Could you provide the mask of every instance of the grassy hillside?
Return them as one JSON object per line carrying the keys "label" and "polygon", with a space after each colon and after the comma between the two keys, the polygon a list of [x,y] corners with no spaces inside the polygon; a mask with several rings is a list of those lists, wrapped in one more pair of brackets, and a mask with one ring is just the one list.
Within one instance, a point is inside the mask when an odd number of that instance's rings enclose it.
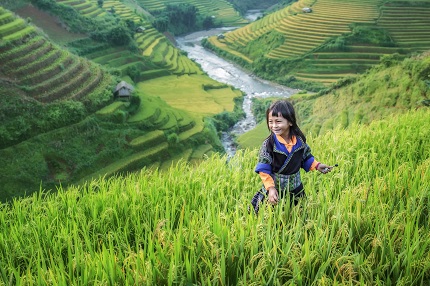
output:
{"label": "grassy hillside", "polygon": [[240,26],[249,22],[240,16],[240,15],[234,8],[227,0],[182,0],[178,1],[160,0],[136,0],[140,5],[149,11],[154,11],[158,10],[163,9],[169,4],[189,4],[195,6],[199,11],[203,15],[208,16],[213,18],[215,22],[224,26]]}
{"label": "grassy hillside", "polygon": [[[306,134],[323,134],[337,127],[344,128],[350,128],[356,124],[368,124],[373,121],[384,118],[388,118],[394,114],[403,113],[411,109],[424,108],[430,105],[430,53],[426,53],[402,60],[394,56],[387,56],[382,59],[382,64],[375,66],[362,75],[356,78],[347,78],[331,88],[322,91],[316,94],[306,95],[295,95],[291,97],[296,108],[301,127]],[[237,141],[242,148],[253,148],[258,147],[260,143],[268,134],[265,119],[257,128],[239,137]]]}
{"label": "grassy hillside", "polygon": [[302,174],[307,196],[297,207],[290,208],[288,202],[274,208],[262,208],[258,217],[247,213],[248,202],[260,185],[258,176],[253,172],[257,154],[256,150],[237,153],[228,163],[225,157],[213,156],[195,168],[181,161],[165,172],[144,171],[129,176],[92,181],[80,187],[62,188],[55,194],[35,195],[0,207],[0,249],[3,258],[0,262],[0,276],[2,281],[13,285],[34,284],[86,285],[91,284],[154,285],[179,285],[190,284],[213,285],[283,285],[287,284],[304,285],[426,285],[430,282],[429,237],[430,151],[428,122],[430,118],[428,108],[392,116],[389,120],[374,121],[369,126],[355,125],[350,131],[337,129],[322,136],[307,138],[317,159],[332,164],[337,162],[340,166],[327,176],[314,173]]}
{"label": "grassy hillside", "polygon": [[[107,176],[134,171],[146,166],[165,168],[174,160],[182,159],[197,162],[213,152],[222,150],[215,126],[208,118],[225,112],[230,114],[236,111],[242,94],[228,86],[219,84],[203,74],[200,67],[180,52],[161,34],[149,28],[143,33],[135,33],[136,43],[150,47],[139,46],[137,52],[126,46],[117,46],[83,37],[68,42],[64,40],[69,33],[63,27],[64,35],[49,28],[57,25],[56,18],[51,16],[39,22],[48,14],[31,6],[21,5],[18,12],[37,11],[25,20],[6,9],[0,7],[0,57],[1,61],[0,78],[0,117],[3,123],[0,129],[1,186],[0,195],[1,200],[32,193],[42,188],[53,188],[60,183],[64,185],[99,176]],[[169,91],[137,89],[131,100],[123,102],[114,99],[113,90],[121,77],[132,83],[131,76],[135,80],[158,78],[163,82],[171,80],[168,76],[186,81],[186,86]],[[193,99],[206,106],[206,110],[188,110],[185,103],[181,106],[169,105],[165,100],[158,98],[159,94],[178,98],[178,92],[183,94],[182,102],[186,102],[191,89]],[[116,6],[116,10],[124,22],[136,20],[136,13],[126,14],[122,6]],[[62,39],[60,46],[50,40],[51,35],[56,39]],[[43,23],[41,28],[34,26],[32,22]],[[80,12],[85,17],[87,10],[83,8]],[[104,17],[102,13],[92,17]],[[67,3],[73,6],[77,2]],[[70,50],[64,49],[65,44]]]}
{"label": "grassy hillside", "polygon": [[114,78],[98,65],[74,55],[55,44],[36,31],[35,27],[26,23],[24,19],[17,17],[11,12],[0,7],[0,32],[2,37],[0,41],[0,57],[1,61],[0,78],[0,86],[2,115],[2,123],[0,137],[1,147],[6,147],[44,132],[78,122],[88,115],[111,101]]}
{"label": "grassy hillside", "polygon": [[[366,1],[312,0],[300,0],[288,6],[244,27],[224,34],[224,38],[212,37],[205,44],[213,50],[246,66],[263,77],[289,85],[303,88],[316,89],[335,82],[340,78],[361,73],[379,62],[381,56],[397,53],[401,55],[405,55],[430,49],[430,33],[427,28],[430,23],[430,1],[386,1],[370,0]],[[306,13],[301,10],[305,7],[311,7],[312,13]],[[314,82],[306,85],[299,81]]]}

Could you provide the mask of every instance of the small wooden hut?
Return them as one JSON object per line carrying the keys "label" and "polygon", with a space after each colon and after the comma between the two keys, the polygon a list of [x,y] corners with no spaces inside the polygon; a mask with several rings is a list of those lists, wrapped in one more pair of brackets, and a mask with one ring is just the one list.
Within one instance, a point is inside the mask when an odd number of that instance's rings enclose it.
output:
{"label": "small wooden hut", "polygon": [[114,94],[115,97],[121,99],[130,99],[131,96],[133,91],[134,91],[134,87],[126,82],[124,81],[120,81],[122,82],[118,83],[115,89]]}

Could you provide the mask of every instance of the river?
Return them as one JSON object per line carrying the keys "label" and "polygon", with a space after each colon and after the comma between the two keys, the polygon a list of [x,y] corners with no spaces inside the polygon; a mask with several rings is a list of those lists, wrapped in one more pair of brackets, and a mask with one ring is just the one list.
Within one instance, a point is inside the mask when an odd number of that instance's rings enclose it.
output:
{"label": "river", "polygon": [[[188,53],[188,57],[196,61],[209,76],[219,82],[225,83],[239,89],[245,93],[243,104],[243,110],[247,116],[234,125],[228,132],[223,132],[221,140],[224,148],[228,156],[232,156],[236,151],[236,147],[234,141],[234,137],[251,130],[256,126],[256,122],[251,110],[252,104],[252,98],[277,97],[288,97],[297,92],[297,90],[280,85],[269,81],[263,80],[234,64],[221,58],[212,52],[202,47],[200,43],[204,37],[215,35],[234,29],[235,28],[218,28],[205,31],[196,32],[185,36],[176,38],[179,48]],[[255,13],[248,15],[248,19],[255,19]]]}

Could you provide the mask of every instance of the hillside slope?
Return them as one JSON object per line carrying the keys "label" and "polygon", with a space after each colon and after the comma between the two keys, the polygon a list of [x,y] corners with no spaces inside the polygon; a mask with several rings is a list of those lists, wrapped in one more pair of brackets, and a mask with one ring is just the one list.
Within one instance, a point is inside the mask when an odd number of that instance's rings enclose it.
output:
{"label": "hillside slope", "polygon": [[[375,120],[383,119],[415,109],[423,108],[427,110],[430,105],[430,53],[426,53],[402,60],[392,56],[387,56],[382,59],[382,64],[375,66],[356,78],[348,78],[339,82],[334,86],[316,94],[302,95],[293,95],[291,99],[297,110],[297,114],[302,130],[307,134],[323,134],[337,128],[349,128],[358,124],[368,124]],[[263,120],[257,128],[239,137],[238,142],[242,148],[258,148],[260,143],[268,134],[266,124]],[[260,103],[264,105],[269,105],[269,101]]]}
{"label": "hillside slope", "polygon": [[[228,86],[216,82],[205,76],[199,67],[165,40],[163,46],[166,50],[154,48],[146,59],[121,46],[114,48],[105,43],[85,46],[92,52],[85,55],[92,60],[78,56],[51,41],[35,26],[6,9],[0,7],[0,118],[3,124],[0,128],[0,186],[0,201],[38,191],[40,187],[54,190],[56,185],[75,183],[85,178],[106,176],[138,170],[145,166],[168,164],[174,158],[199,162],[205,155],[215,151],[223,151],[213,125],[203,118],[213,116],[219,112],[231,113],[235,108],[235,98],[240,98],[242,94]],[[171,75],[178,79],[186,73],[187,87],[194,87],[193,98],[204,98],[205,113],[191,112],[170,106],[156,95],[137,88],[129,101],[117,101],[112,91],[120,80],[119,75],[125,76],[129,71],[124,67],[124,75],[117,66],[121,60],[137,66],[133,70],[138,72],[137,78],[144,77],[150,78]],[[211,94],[214,89],[224,92],[221,103]],[[175,60],[168,62],[162,58],[168,55],[164,52],[168,50]],[[116,66],[108,71],[97,63]],[[114,60],[113,54],[118,54],[115,64],[107,58]],[[172,91],[176,94],[182,90],[177,88]],[[155,57],[160,58],[160,65],[155,61]],[[157,39],[165,39],[160,33]],[[90,41],[82,38],[79,42]],[[44,25],[57,25],[49,22]],[[151,69],[144,69],[145,65]]]}
{"label": "hillside slope", "polygon": [[[239,29],[226,33],[221,37],[210,37],[206,45],[222,54],[243,64],[261,76],[290,85],[306,87],[296,80],[313,82],[316,84],[306,86],[316,88],[322,84],[327,85],[343,77],[360,73],[379,62],[380,56],[396,53],[405,55],[430,49],[430,33],[427,28],[430,23],[430,1],[402,1],[356,0],[350,1],[328,0],[300,0],[285,8],[270,14],[259,20]],[[301,9],[309,6],[313,12],[307,13]]]}
{"label": "hillside slope", "polygon": [[224,26],[240,26],[248,23],[249,22],[239,15],[239,14],[234,8],[231,3],[226,0],[183,0],[179,1],[159,0],[136,0],[139,4],[150,12],[158,10],[163,9],[168,5],[177,4],[175,5],[185,4],[189,4],[195,6],[202,15],[208,16],[213,18],[215,22]]}
{"label": "hillside slope", "polygon": [[213,156],[194,169],[184,162],[178,162],[167,172],[154,172],[146,170],[129,176],[93,181],[80,187],[62,188],[55,194],[33,196],[1,207],[0,232],[3,257],[0,261],[0,279],[11,284],[44,281],[60,285],[116,284],[127,285],[250,285],[254,284],[263,285],[379,285],[384,284],[427,285],[430,280],[429,266],[430,260],[429,222],[430,200],[430,128],[430,112],[424,109],[399,115],[346,131],[337,130],[318,137],[308,137],[314,153],[323,162],[340,164],[331,174],[323,175],[312,172],[303,175],[307,198],[302,200],[298,206],[291,208],[286,201],[275,207],[262,207],[259,217],[247,213],[250,200],[261,184],[254,170],[257,154],[256,150],[236,154],[228,163],[225,157]]}
{"label": "hillside slope", "polygon": [[28,24],[21,18],[17,17],[11,12],[0,7],[0,61],[0,83],[2,118],[0,137],[0,147],[5,147],[29,138],[37,134],[78,122],[94,111],[110,102],[112,95],[111,91],[114,86],[114,78],[100,66],[66,51],[37,32],[34,26]]}

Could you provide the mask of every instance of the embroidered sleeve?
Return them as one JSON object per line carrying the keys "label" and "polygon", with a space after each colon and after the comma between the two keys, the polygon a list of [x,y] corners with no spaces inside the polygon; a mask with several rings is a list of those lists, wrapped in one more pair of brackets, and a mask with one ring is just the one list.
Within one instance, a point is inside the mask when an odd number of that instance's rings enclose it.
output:
{"label": "embroidered sleeve", "polygon": [[269,174],[262,172],[259,173],[259,174],[265,188],[267,191],[270,187],[274,187],[275,186],[274,179]]}
{"label": "embroidered sleeve", "polygon": [[267,138],[263,143],[260,149],[258,157],[258,162],[256,167],[255,170],[256,173],[263,172],[269,174],[273,173],[272,172],[271,163],[272,165],[272,152],[269,147],[269,141]]}
{"label": "embroidered sleeve", "polygon": [[308,172],[311,170],[312,164],[313,164],[315,160],[311,152],[311,147],[310,149],[309,145],[305,144],[305,148],[303,154],[302,168],[307,172]]}

